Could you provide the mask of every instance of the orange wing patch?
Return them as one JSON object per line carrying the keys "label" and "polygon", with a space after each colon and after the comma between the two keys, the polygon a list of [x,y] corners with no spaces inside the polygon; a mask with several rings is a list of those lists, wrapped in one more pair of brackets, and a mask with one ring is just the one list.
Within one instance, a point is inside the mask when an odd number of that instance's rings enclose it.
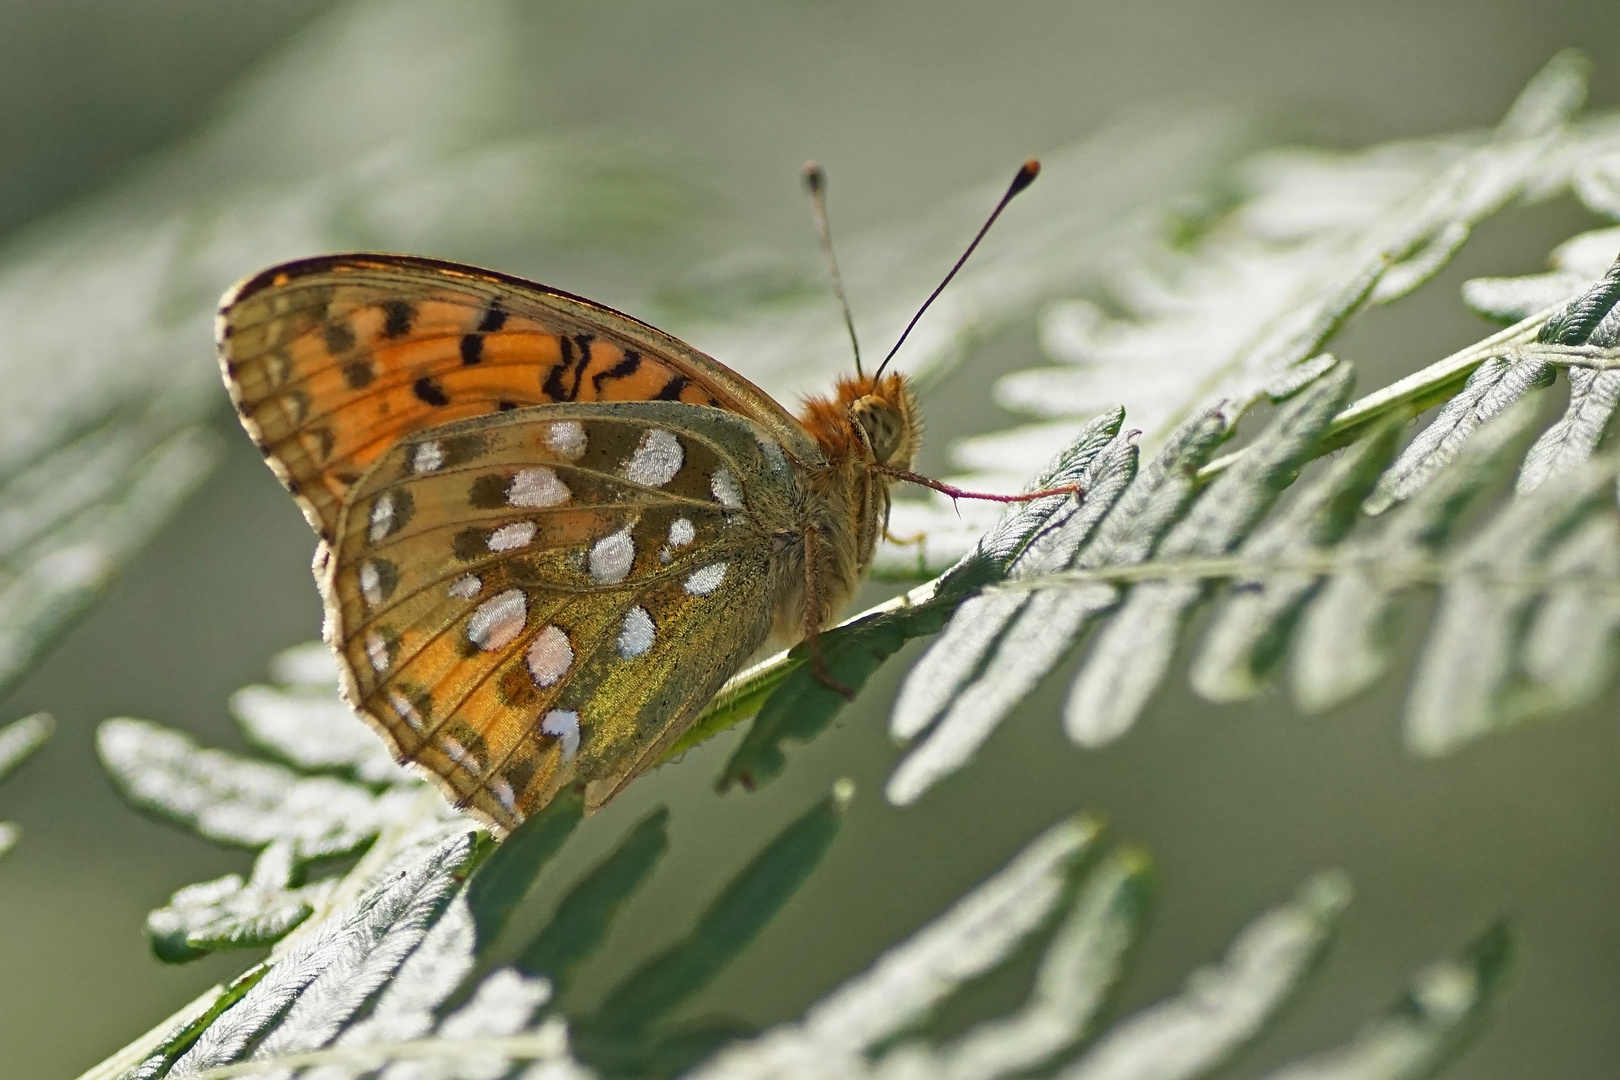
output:
{"label": "orange wing patch", "polygon": [[284,265],[244,283],[230,294],[221,310],[219,334],[222,368],[243,423],[323,539],[333,538],[344,496],[363,471],[404,436],[451,421],[555,402],[666,400],[717,407],[723,404],[686,362],[648,352],[645,343],[619,339],[601,326],[546,308],[541,287],[417,266],[411,261],[347,256]]}

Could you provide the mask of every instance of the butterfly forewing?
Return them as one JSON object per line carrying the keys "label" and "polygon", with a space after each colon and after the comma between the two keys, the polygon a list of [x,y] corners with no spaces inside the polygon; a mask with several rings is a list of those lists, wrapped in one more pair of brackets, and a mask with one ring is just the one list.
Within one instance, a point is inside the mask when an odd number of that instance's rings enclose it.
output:
{"label": "butterfly forewing", "polygon": [[502,827],[511,827],[568,783],[585,782],[590,801],[602,801],[667,746],[769,632],[783,539],[794,537],[802,481],[765,427],[719,409],[663,402],[533,407],[434,428],[398,441],[352,486],[339,518],[325,582],[330,631],[342,657],[350,701],[390,739],[401,757],[422,763],[456,799]]}
{"label": "butterfly forewing", "polygon": [[606,307],[520,279],[435,260],[386,255],[342,255],[286,263],[248,280],[226,295],[219,326],[221,364],[243,423],[320,534],[330,539],[351,484],[401,438],[440,424],[550,402],[667,400],[718,407],[753,418],[799,460],[814,460],[820,453],[787,413],[746,380],[666,334]]}

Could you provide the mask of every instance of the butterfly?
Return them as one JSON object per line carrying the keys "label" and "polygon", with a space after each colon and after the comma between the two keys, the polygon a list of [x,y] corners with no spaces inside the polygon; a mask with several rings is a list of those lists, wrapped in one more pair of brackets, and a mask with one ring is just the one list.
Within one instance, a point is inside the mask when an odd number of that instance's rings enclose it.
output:
{"label": "butterfly", "polygon": [[671,336],[618,311],[534,282],[451,262],[399,254],[338,254],[301,259],[265,269],[226,292],[218,316],[217,343],[224,380],[243,425],[320,538],[313,567],[346,701],[388,741],[400,761],[417,764],[453,802],[504,834],[574,784],[593,810],[663,758],[726,680],[769,642],[815,641],[860,585],[887,524],[892,483],[910,478],[923,426],[915,393],[902,374],[856,372],[793,414],[736,372]]}

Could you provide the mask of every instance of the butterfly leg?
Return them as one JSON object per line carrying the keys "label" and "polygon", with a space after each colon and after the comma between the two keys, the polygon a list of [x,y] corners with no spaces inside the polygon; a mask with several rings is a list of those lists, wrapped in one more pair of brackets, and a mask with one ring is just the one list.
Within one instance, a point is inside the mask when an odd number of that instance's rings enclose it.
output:
{"label": "butterfly leg", "polygon": [[819,538],[815,528],[805,528],[804,536],[805,596],[804,600],[805,640],[810,656],[811,670],[818,682],[852,702],[856,692],[835,678],[825,664],[820,638],[820,593],[817,563],[817,545]]}

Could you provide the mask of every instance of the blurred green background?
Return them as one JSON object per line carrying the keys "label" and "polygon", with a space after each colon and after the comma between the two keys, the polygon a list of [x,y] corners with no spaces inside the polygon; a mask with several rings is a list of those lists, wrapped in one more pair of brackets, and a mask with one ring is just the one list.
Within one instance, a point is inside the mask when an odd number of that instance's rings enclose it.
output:
{"label": "blurred green background", "polygon": [[[782,917],[691,1009],[767,1022],[794,1014],[1000,864],[1039,828],[1077,808],[1106,815],[1114,835],[1152,850],[1161,882],[1155,930],[1123,995],[1126,1009],[1165,994],[1260,908],[1286,897],[1312,870],[1349,870],[1358,895],[1321,979],[1240,1074],[1343,1037],[1382,1007],[1415,967],[1454,949],[1498,912],[1512,915],[1520,949],[1494,1023],[1455,1068],[1469,1077],[1609,1076],[1620,1057],[1619,768],[1616,699],[1555,725],[1493,737],[1441,762],[1408,758],[1396,732],[1402,678],[1325,718],[1302,719],[1277,694],[1240,709],[1203,704],[1174,679],[1130,737],[1099,753],[1068,745],[1054,720],[1062,682],[1033,698],[970,768],[903,812],[879,794],[896,755],[884,732],[887,705],[906,665],[893,663],[815,745],[792,752],[787,776],[756,795],[712,793],[727,737],[648,777],[582,828],[549,880],[568,881],[655,804],[671,805],[674,848],[575,993],[588,1001],[655,947],[679,936],[723,880],[839,776],[853,776],[860,792],[834,851]],[[668,164],[688,227],[511,253],[489,235],[434,254],[490,259],[563,288],[626,305],[695,260],[740,248],[810,253],[813,239],[796,185],[798,164],[813,156],[831,172],[836,226],[845,236],[908,216],[1150,103],[1234,102],[1334,147],[1490,124],[1554,51],[1576,45],[1594,56],[1594,105],[1620,104],[1620,6],[1606,0],[1313,3],[1286,0],[952,3],[911,0],[513,4],[499,8],[516,73],[505,110],[561,137],[626,148]],[[252,958],[226,956],[172,969],[151,958],[140,930],[145,913],[181,885],[247,867],[250,859],[141,818],[118,800],[93,757],[93,725],[109,715],[138,715],[188,730],[210,745],[242,746],[224,708],[230,691],[261,678],[273,652],[319,633],[308,528],[232,422],[221,390],[218,422],[229,449],[222,467],[116,588],[0,706],[0,720],[48,708],[62,721],[57,739],[0,790],[0,817],[23,824],[24,841],[0,866],[0,1073],[20,1077],[74,1076]],[[334,4],[305,0],[222,3],[193,0],[8,1],[0,19],[0,229],[13,230],[112,185],[154,153],[212,122],[255,67],[302,35],[321,34]],[[1465,277],[1530,272],[1587,217],[1567,201],[1505,214],[1487,224],[1453,267],[1415,297],[1366,316],[1336,351],[1364,366],[1363,387],[1441,356],[1485,332],[1455,299]],[[931,398],[933,469],[947,436],[998,425],[980,402],[995,373],[1039,360],[1029,327],[991,340]],[[382,40],[355,65],[410,70],[420,57]],[[345,101],[327,101],[318,131],[342,143]],[[267,169],[302,149],[284,139],[266,150]],[[468,81],[485,76],[477,54],[460,58]],[[985,1000],[1016,997],[1011,982],[984,987]],[[411,131],[413,104],[401,100],[398,130]],[[747,356],[721,357],[747,374]]]}

